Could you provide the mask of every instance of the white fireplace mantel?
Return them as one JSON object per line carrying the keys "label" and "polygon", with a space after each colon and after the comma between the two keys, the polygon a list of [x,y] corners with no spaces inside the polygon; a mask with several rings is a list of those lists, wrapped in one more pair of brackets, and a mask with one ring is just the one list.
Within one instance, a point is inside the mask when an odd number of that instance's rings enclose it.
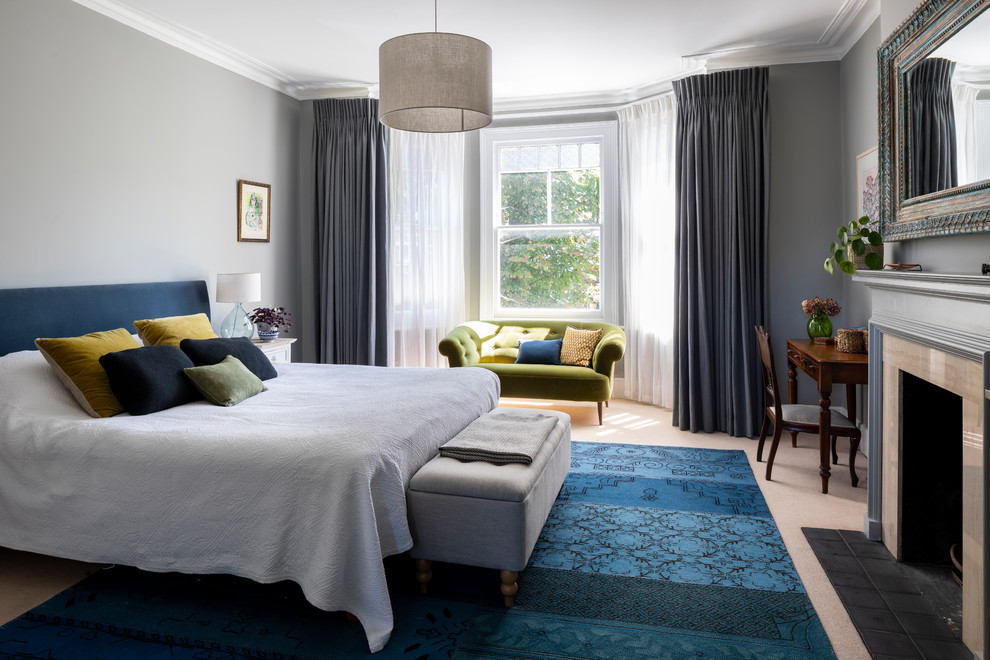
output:
{"label": "white fireplace mantel", "polygon": [[899,553],[901,505],[900,492],[900,372],[909,372],[963,396],[963,491],[964,566],[975,564],[975,571],[966,570],[963,587],[963,640],[977,655],[985,651],[987,585],[983,577],[990,549],[984,512],[990,511],[990,488],[986,482],[990,471],[990,451],[984,451],[988,432],[986,421],[990,344],[990,276],[917,272],[857,271],[852,280],[865,284],[871,290],[872,308],[869,329],[869,456],[868,507],[864,530],[871,539],[882,540],[896,557]]}

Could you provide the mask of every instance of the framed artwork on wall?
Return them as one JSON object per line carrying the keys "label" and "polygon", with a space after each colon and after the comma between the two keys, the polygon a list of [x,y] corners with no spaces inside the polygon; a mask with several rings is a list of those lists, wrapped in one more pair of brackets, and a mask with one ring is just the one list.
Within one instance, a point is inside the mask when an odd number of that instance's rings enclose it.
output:
{"label": "framed artwork on wall", "polygon": [[270,242],[270,219],[271,185],[243,180],[238,180],[237,191],[237,241],[242,242]]}
{"label": "framed artwork on wall", "polygon": [[879,182],[878,149],[876,146],[857,156],[857,218],[867,216],[873,221],[877,221],[879,217]]}

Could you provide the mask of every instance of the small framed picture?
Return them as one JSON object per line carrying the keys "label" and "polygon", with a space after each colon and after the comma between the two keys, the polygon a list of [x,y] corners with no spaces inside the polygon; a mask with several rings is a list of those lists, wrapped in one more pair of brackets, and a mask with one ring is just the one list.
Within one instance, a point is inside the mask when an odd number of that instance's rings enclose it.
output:
{"label": "small framed picture", "polygon": [[237,191],[237,241],[242,242],[270,242],[270,219],[271,185],[243,180],[238,180]]}
{"label": "small framed picture", "polygon": [[867,216],[873,221],[879,220],[879,194],[878,161],[878,148],[874,147],[857,156],[857,218]]}

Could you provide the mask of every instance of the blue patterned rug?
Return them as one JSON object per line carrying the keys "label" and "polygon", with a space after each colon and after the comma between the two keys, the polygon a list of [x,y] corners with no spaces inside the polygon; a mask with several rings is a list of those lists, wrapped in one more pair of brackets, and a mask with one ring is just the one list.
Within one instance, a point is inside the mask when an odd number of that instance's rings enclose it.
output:
{"label": "blue patterned rug", "polygon": [[[396,625],[389,645],[373,657],[419,660],[459,657],[514,658],[749,658],[758,659],[835,658],[826,635],[789,557],[742,451],[574,442],[571,470],[526,570],[521,574],[515,607],[501,608],[497,572],[436,563],[430,596],[419,596],[410,559],[401,555],[387,560]],[[370,656],[361,627],[310,606],[294,583],[263,585],[235,577],[148,573],[121,566],[97,573],[0,629],[0,658],[127,659],[353,658]]]}

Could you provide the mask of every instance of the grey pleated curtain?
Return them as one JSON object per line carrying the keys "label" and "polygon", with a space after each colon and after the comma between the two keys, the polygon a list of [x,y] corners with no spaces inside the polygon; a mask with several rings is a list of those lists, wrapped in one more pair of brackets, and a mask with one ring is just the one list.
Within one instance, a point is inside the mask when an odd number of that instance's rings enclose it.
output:
{"label": "grey pleated curtain", "polygon": [[673,82],[678,111],[676,150],[677,222],[675,236],[674,395],[673,423],[682,430],[716,432],[753,437],[759,430],[762,414],[761,366],[753,326],[764,323],[767,297],[767,270],[766,255],[769,197],[769,125],[768,68],[756,68],[695,76]]}
{"label": "grey pleated curtain", "polygon": [[317,361],[326,363],[386,366],[387,360],[387,266],[388,226],[386,212],[386,130],[378,121],[378,99],[325,99],[314,102],[313,165],[315,176],[314,215],[317,237],[315,249],[317,304]]}
{"label": "grey pleated curtain", "polygon": [[927,58],[911,69],[907,74],[910,115],[910,133],[909,137],[910,163],[908,182],[908,198],[956,187],[958,180],[956,131],[951,82],[956,63],[943,58]]}

